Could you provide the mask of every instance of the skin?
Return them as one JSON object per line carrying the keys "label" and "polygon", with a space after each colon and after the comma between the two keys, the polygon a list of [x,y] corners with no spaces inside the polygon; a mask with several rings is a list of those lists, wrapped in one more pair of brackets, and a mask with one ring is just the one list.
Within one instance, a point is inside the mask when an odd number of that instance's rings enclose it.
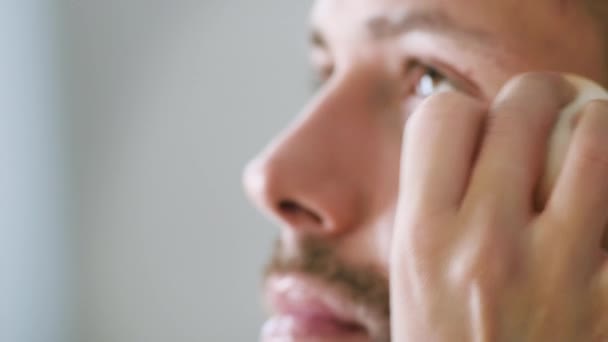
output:
{"label": "skin", "polygon": [[[534,70],[573,73],[606,85],[608,78],[603,30],[582,1],[537,0],[318,0],[312,11],[313,42],[311,60],[323,84],[295,121],[248,165],[243,179],[254,204],[281,226],[280,243],[267,271],[268,277],[285,273],[299,273],[340,294],[359,307],[369,308],[367,317],[357,317],[368,335],[354,340],[399,341],[597,341],[608,339],[608,325],[602,313],[608,312],[608,279],[605,256],[599,245],[608,215],[608,102],[594,101],[583,108],[557,186],[544,207],[535,206],[535,189],[543,171],[549,135],[559,112],[578,94],[571,84],[555,73],[526,73]],[[429,73],[429,66],[448,78],[437,77],[436,85],[451,88],[451,92],[427,92],[421,82]],[[403,33],[403,17],[415,13],[431,14],[408,29]]]}

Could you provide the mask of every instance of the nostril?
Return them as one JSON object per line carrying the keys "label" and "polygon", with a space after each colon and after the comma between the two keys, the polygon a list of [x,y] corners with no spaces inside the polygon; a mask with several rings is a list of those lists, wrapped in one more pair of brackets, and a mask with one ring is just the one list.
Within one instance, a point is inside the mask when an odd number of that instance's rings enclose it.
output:
{"label": "nostril", "polygon": [[280,212],[291,220],[301,218],[301,216],[306,216],[314,220],[316,223],[321,224],[323,219],[317,214],[312,211],[305,208],[300,205],[296,202],[291,200],[283,200],[279,202],[278,207]]}
{"label": "nostril", "polygon": [[298,211],[299,210],[299,206],[294,202],[289,200],[284,200],[279,203],[279,207],[280,211],[288,213],[293,213]]}

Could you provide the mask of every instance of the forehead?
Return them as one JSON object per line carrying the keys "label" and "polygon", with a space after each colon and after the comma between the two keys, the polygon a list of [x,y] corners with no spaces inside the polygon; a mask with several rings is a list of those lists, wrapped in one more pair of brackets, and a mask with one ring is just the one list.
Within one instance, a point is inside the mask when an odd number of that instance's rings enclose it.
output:
{"label": "forehead", "polygon": [[[470,12],[486,12],[489,10],[504,9],[510,5],[521,2],[521,0],[494,0],[490,1],[484,0],[315,0],[313,8],[313,21],[325,20],[329,18],[335,19],[338,15],[342,17],[347,17],[351,20],[362,19],[371,16],[384,14],[389,15],[396,12],[423,10],[435,10],[440,9],[454,14]],[[531,3],[544,0],[536,0],[527,2]]]}
{"label": "forehead", "polygon": [[412,0],[316,0],[312,12],[312,26],[328,35],[344,32],[358,32],[379,18],[390,21],[397,21],[402,17],[411,13],[421,13],[440,14],[449,20],[461,26],[498,35],[520,36],[522,30],[539,32],[546,29],[547,19],[561,10],[558,6],[552,6],[564,2],[559,0]]}

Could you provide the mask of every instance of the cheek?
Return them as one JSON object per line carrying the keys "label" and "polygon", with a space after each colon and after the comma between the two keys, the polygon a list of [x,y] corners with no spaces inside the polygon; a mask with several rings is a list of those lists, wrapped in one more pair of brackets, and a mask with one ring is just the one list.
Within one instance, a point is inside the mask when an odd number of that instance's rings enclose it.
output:
{"label": "cheek", "polygon": [[386,207],[396,194],[400,161],[401,141],[403,123],[399,117],[400,113],[392,111],[390,112],[379,112],[370,117],[365,114],[360,117],[353,116],[345,117],[334,124],[339,128],[334,130],[332,139],[340,148],[334,152],[344,158],[343,165],[348,165],[348,170],[346,170],[353,182],[357,183],[359,188],[365,191],[368,211],[375,212]]}
{"label": "cheek", "polygon": [[373,156],[373,163],[363,166],[365,171],[361,175],[361,181],[365,184],[367,195],[366,208],[367,212],[366,219],[363,225],[367,235],[366,240],[373,254],[373,258],[380,269],[387,272],[397,203],[399,191],[399,183],[401,148],[401,138],[403,125],[400,123],[394,126],[388,126],[383,130],[378,130],[378,134],[383,136],[374,137],[374,143],[370,144],[366,152]]}

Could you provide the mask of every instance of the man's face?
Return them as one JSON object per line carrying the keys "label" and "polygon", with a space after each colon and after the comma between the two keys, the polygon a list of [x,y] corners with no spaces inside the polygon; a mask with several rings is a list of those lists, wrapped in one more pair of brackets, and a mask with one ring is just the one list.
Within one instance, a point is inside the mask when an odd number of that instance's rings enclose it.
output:
{"label": "man's face", "polygon": [[444,90],[459,91],[484,101],[490,101],[508,79],[527,70],[550,70],[575,73],[603,82],[605,73],[599,35],[580,2],[551,0],[318,0],[312,12],[311,61],[322,83],[317,93],[291,126],[248,166],[244,176],[247,190],[258,206],[281,225],[280,239],[266,273],[266,297],[273,315],[263,329],[262,338],[266,341],[384,341],[390,340],[388,274],[392,229],[398,194],[400,155],[403,129],[409,115],[425,97]]}

